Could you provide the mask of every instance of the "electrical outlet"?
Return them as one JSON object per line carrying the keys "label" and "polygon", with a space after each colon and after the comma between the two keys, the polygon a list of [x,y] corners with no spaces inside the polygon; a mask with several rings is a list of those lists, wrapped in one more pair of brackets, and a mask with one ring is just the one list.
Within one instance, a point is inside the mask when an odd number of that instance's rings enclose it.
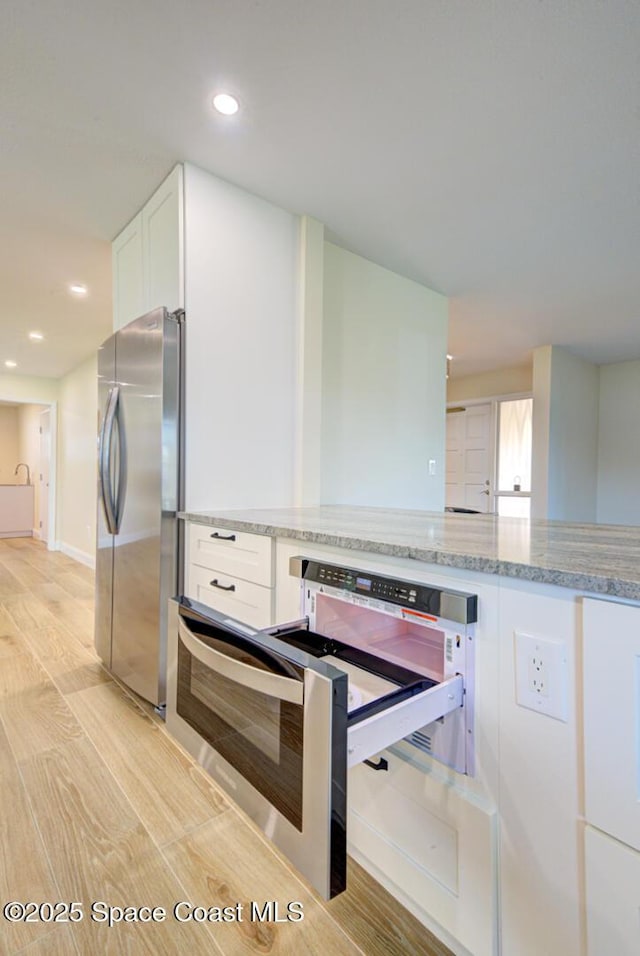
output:
{"label": "electrical outlet", "polygon": [[522,706],[566,722],[568,718],[568,707],[567,703],[568,689],[567,647],[564,642],[537,637],[521,632],[515,632],[515,656],[516,702]]}
{"label": "electrical outlet", "polygon": [[529,692],[538,696],[549,697],[548,657],[542,651],[538,650],[528,659],[528,674]]}

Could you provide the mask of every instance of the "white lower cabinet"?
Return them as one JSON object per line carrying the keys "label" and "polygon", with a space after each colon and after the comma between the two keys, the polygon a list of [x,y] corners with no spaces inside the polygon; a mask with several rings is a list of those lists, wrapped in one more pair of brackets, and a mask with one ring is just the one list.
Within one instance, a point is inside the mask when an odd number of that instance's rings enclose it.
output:
{"label": "white lower cabinet", "polygon": [[483,807],[478,800],[391,750],[381,754],[388,762],[388,770],[375,771],[363,763],[352,769],[349,775],[349,811],[348,836],[350,853],[396,896],[439,935],[450,934],[449,944],[461,943],[473,956],[493,956],[497,951],[497,823],[495,810]]}
{"label": "white lower cabinet", "polygon": [[585,599],[583,611],[585,804],[585,814],[588,825],[585,830],[586,902],[588,956],[639,956],[640,946],[640,607],[606,600]]}
{"label": "white lower cabinet", "polygon": [[187,595],[203,604],[246,624],[259,629],[273,625],[272,589],[251,583],[217,570],[206,569],[193,565],[190,569],[188,578]]}
{"label": "white lower cabinet", "polygon": [[640,851],[640,757],[639,753],[640,717],[640,607],[602,600],[586,599],[584,603],[584,724],[585,756],[585,815],[588,822]]}
{"label": "white lower cabinet", "polygon": [[187,558],[185,580],[185,596],[258,629],[269,627],[274,624],[275,603],[272,582],[272,562],[273,540],[268,536],[242,532],[189,522],[187,528]]}
{"label": "white lower cabinet", "polygon": [[640,952],[640,853],[594,828],[587,826],[585,832],[587,934],[588,956],[637,956]]}
{"label": "white lower cabinet", "polygon": [[190,564],[223,571],[241,579],[271,588],[273,583],[272,574],[272,561],[273,539],[268,536],[194,523],[188,525],[188,559]]}

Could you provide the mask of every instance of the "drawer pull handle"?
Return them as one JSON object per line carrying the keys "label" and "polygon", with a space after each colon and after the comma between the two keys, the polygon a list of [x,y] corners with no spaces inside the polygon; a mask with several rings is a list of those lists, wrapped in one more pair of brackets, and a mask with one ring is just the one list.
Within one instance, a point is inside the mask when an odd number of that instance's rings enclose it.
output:
{"label": "drawer pull handle", "polygon": [[232,592],[236,590],[235,584],[230,585],[226,586],[219,584],[218,579],[214,579],[210,581],[210,586],[215,587],[222,590]]}
{"label": "drawer pull handle", "polygon": [[375,771],[388,771],[388,761],[384,758],[381,757],[377,762],[372,761],[368,759],[364,759],[363,763]]}
{"label": "drawer pull handle", "polygon": [[236,541],[236,535],[232,534],[227,536],[221,535],[217,532],[215,532],[210,535],[211,539],[216,539],[228,541]]}

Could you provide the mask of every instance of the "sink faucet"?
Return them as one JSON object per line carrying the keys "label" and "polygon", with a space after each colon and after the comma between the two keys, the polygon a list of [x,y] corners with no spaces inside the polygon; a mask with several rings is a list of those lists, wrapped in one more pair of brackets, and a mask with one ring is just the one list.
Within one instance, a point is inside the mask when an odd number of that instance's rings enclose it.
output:
{"label": "sink faucet", "polygon": [[30,472],[29,465],[25,463],[19,463],[16,467],[14,475],[18,476],[18,471],[20,467],[25,467],[27,472],[26,484],[29,485],[31,484],[30,477]]}

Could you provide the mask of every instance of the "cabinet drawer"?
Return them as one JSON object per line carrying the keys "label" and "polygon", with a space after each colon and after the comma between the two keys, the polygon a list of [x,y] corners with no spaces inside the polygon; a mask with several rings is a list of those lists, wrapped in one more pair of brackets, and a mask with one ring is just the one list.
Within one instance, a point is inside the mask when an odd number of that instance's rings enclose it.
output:
{"label": "cabinet drawer", "polygon": [[[211,607],[240,621],[257,628],[269,627],[273,622],[272,602],[274,590],[228,575],[223,571],[191,565],[188,570],[187,595],[205,605]],[[217,586],[211,582],[217,581]]]}
{"label": "cabinet drawer", "polygon": [[201,567],[219,571],[232,576],[267,587],[272,587],[272,559],[273,539],[268,536],[236,531],[226,528],[195,524],[189,524],[189,562]]}

